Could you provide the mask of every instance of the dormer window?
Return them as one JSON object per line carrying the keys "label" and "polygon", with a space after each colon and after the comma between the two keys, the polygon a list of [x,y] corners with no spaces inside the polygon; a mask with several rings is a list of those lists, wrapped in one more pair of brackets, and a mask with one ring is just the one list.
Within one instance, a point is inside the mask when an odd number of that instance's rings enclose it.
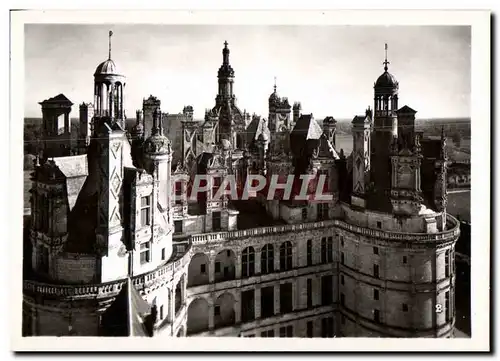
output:
{"label": "dormer window", "polygon": [[219,177],[215,177],[213,178],[212,191],[212,196],[213,198],[219,189],[221,184],[221,178]]}
{"label": "dormer window", "polygon": [[175,204],[182,204],[182,183],[181,181],[177,181],[176,183],[175,181]]}
{"label": "dormer window", "polygon": [[141,198],[141,225],[142,227],[147,226],[151,224],[151,195],[148,196],[142,197]]}

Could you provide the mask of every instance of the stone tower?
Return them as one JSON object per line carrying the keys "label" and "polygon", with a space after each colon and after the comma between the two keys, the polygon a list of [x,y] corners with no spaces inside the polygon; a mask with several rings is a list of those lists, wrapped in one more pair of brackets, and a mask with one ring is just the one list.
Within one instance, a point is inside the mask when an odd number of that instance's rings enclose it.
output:
{"label": "stone tower", "polygon": [[356,206],[363,208],[366,206],[366,201],[365,197],[366,189],[369,181],[370,161],[370,129],[371,119],[368,113],[363,116],[356,116],[352,123],[353,145],[353,192],[351,196],[351,203]]}
{"label": "stone tower", "polygon": [[71,125],[70,114],[73,103],[62,94],[56,96],[39,103],[42,107],[43,121],[43,129],[42,133],[43,139],[43,150],[44,158],[67,156],[71,154]]}
{"label": "stone tower", "polygon": [[89,103],[82,103],[79,108],[80,112],[79,126],[78,149],[79,153],[82,154],[86,153],[86,150],[89,144],[92,132],[92,120],[94,116],[94,108],[93,104]]}
{"label": "stone tower", "polygon": [[111,38],[113,34],[111,30],[109,33],[109,50],[108,59],[100,64],[96,69],[94,76],[94,108],[95,116],[101,119],[108,118],[112,124],[118,123],[121,128],[125,129],[124,99],[123,92],[125,85],[125,77],[119,73],[115,63],[111,58]]}
{"label": "stone tower", "polygon": [[333,117],[329,116],[330,117],[326,117],[323,121],[323,131],[327,138],[334,148],[335,148],[336,142],[336,130],[337,122]]}
{"label": "stone tower", "polygon": [[[151,94],[148,98],[143,100],[143,114],[142,122],[143,120],[144,137],[147,138],[151,136],[151,132],[153,128],[153,115],[156,110],[160,111],[161,107],[161,101],[156,97]],[[161,128],[161,123],[157,125]]]}
{"label": "stone tower", "polygon": [[388,191],[390,187],[390,178],[389,174],[390,170],[389,150],[393,140],[397,135],[397,116],[396,111],[398,108],[398,96],[399,84],[394,76],[388,72],[387,47],[387,43],[385,46],[386,54],[384,63],[384,72],[377,80],[374,86],[374,111],[372,153],[372,166],[374,186],[377,192],[384,195],[383,199],[387,199]]}

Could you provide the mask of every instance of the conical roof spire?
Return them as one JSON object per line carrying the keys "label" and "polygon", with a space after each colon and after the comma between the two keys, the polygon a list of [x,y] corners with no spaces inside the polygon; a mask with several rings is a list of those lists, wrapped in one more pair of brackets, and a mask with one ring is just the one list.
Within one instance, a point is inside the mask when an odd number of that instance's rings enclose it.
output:
{"label": "conical roof spire", "polygon": [[385,45],[385,61],[383,62],[384,66],[384,71],[388,72],[388,64],[389,64],[391,63],[387,60],[387,56],[388,46],[386,42]]}

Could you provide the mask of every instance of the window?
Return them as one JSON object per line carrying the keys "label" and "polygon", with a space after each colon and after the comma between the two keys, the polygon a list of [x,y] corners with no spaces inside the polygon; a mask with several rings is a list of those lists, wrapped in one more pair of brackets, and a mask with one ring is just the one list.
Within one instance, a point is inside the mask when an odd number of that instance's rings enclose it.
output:
{"label": "window", "polygon": [[379,253],[378,247],[373,247],[373,254],[378,255]]}
{"label": "window", "polygon": [[333,237],[329,236],[327,240],[327,262],[329,263],[333,262]]}
{"label": "window", "polygon": [[321,277],[321,291],[322,305],[324,306],[329,305],[333,303],[333,276],[331,275],[327,275],[329,276],[325,276]]}
{"label": "window", "polygon": [[407,264],[407,256],[403,256],[403,264]]}
{"label": "window", "polygon": [[144,196],[146,197],[141,197],[141,226],[143,227],[151,224],[151,196]]}
{"label": "window", "polygon": [[448,249],[445,253],[445,277],[449,277],[450,275],[450,252]]}
{"label": "window", "polygon": [[272,317],[274,314],[274,286],[270,286],[261,289],[261,314],[262,318]]}
{"label": "window", "polygon": [[408,305],[404,303],[402,305],[402,311],[404,312],[408,312]]}
{"label": "window", "polygon": [[181,181],[177,181],[176,183],[175,181],[175,204],[182,204],[182,183]]}
{"label": "window", "polygon": [[307,308],[312,308],[312,279],[307,279]]}
{"label": "window", "polygon": [[165,260],[165,256],[166,256],[165,252],[165,248],[162,248],[161,253],[161,260]]}
{"label": "window", "polygon": [[341,252],[341,264],[344,265],[345,258],[344,257],[344,252]]}
{"label": "window", "polygon": [[307,336],[308,338],[312,338],[313,336],[313,323],[312,321],[308,321],[307,324]]}
{"label": "window", "polygon": [[285,327],[280,327],[280,337],[286,337],[290,338],[293,337],[293,327],[294,326],[290,325]]}
{"label": "window", "polygon": [[341,285],[344,285],[345,283],[344,275],[341,275],[340,279],[341,277]]}
{"label": "window", "polygon": [[344,238],[341,234],[340,239],[341,247],[344,247]]}
{"label": "window", "polygon": [[328,337],[333,337],[334,334],[333,329],[333,318],[331,317],[327,317],[329,318],[323,318],[322,321],[322,336],[323,338]]}
{"label": "window", "polygon": [[220,231],[221,229],[221,212],[213,212],[212,215],[212,227],[213,231]]}
{"label": "window", "polygon": [[374,264],[373,266],[373,270],[374,276],[375,278],[379,278],[379,266],[378,264]]}
{"label": "window", "polygon": [[243,250],[242,255],[242,277],[250,277],[254,275],[255,271],[255,255],[253,247],[248,247]]}
{"label": "window", "polygon": [[182,220],[175,220],[174,223],[174,233],[181,233],[183,232],[182,225]]}
{"label": "window", "polygon": [[228,279],[229,277],[229,267],[224,267],[223,272],[224,279]]}
{"label": "window", "polygon": [[246,322],[254,320],[255,302],[254,303],[255,297],[255,293],[253,289],[252,290],[244,291],[241,294],[241,318],[242,322]]}
{"label": "window", "polygon": [[215,262],[215,272],[218,273],[220,272],[221,267],[221,263],[219,262]]}
{"label": "window", "polygon": [[380,311],[378,309],[374,309],[373,311],[374,319],[375,322],[380,323]]}
{"label": "window", "polygon": [[270,273],[274,271],[274,254],[273,245],[271,244],[267,244],[262,248],[261,255],[261,273],[264,274]]}
{"label": "window", "polygon": [[266,338],[274,337],[274,330],[270,329],[272,330],[269,330],[261,332],[261,337],[265,338],[268,337]]}
{"label": "window", "polygon": [[381,221],[377,221],[377,228],[381,229],[382,228],[382,224]]}
{"label": "window", "polygon": [[160,309],[159,316],[160,320],[163,320],[164,316],[164,306],[162,305],[161,304]]}
{"label": "window", "polygon": [[343,306],[345,306],[345,296],[342,292],[340,296],[341,304]]}
{"label": "window", "polygon": [[311,266],[312,264],[312,240],[310,239],[308,240],[307,241],[307,266]]}
{"label": "window", "polygon": [[292,283],[283,283],[285,284],[280,284],[280,314],[291,313],[293,310],[292,298],[293,299]]}
{"label": "window", "polygon": [[379,300],[379,290],[375,289],[373,291],[373,299],[375,300]]}
{"label": "window", "polygon": [[302,208],[302,220],[307,221],[308,217],[308,215],[307,208]]}
{"label": "window", "polygon": [[220,316],[220,306],[218,305],[217,304],[214,308],[214,316]]}
{"label": "window", "polygon": [[449,322],[451,317],[450,318],[451,313],[450,302],[450,294],[448,290],[445,294],[445,321],[448,322]]}
{"label": "window", "polygon": [[326,203],[318,203],[317,206],[317,217],[318,221],[320,221],[328,219],[328,204]]}
{"label": "window", "polygon": [[213,178],[212,193],[212,197],[214,197],[220,187],[221,183],[221,178],[219,177],[215,177]]}
{"label": "window", "polygon": [[327,263],[327,250],[326,237],[323,237],[321,240],[321,263]]}
{"label": "window", "polygon": [[200,267],[200,273],[205,274],[206,272],[206,266],[205,264],[201,264]]}
{"label": "window", "polygon": [[282,271],[286,271],[292,269],[293,265],[292,258],[293,260],[292,251],[292,245],[290,241],[285,241],[287,242],[282,243],[280,247],[280,270]]}
{"label": "window", "polygon": [[140,245],[140,263],[142,264],[149,263],[151,260],[151,242],[145,242]]}

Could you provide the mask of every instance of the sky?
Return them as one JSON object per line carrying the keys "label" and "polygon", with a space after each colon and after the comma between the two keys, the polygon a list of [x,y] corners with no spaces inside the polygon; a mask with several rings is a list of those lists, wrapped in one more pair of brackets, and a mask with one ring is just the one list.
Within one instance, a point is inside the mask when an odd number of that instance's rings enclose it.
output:
{"label": "sky", "polygon": [[136,110],[142,108],[142,100],[151,94],[161,99],[162,112],[179,113],[185,105],[193,105],[195,118],[203,119],[205,110],[214,106],[217,89],[217,71],[221,64],[223,43],[227,40],[230,48],[230,62],[235,71],[234,91],[239,109],[268,117],[268,97],[272,93],[275,76],[279,95],[288,97],[290,102],[301,101],[303,113],[312,113],[318,120],[330,115],[339,119],[351,119],[357,114],[363,114],[368,105],[373,108],[373,84],[383,72],[384,43],[388,44],[389,70],[399,82],[399,106],[407,105],[416,110],[418,118],[470,117],[471,57],[471,32],[468,26],[275,26],[249,25],[242,26],[186,25],[120,25],[26,24],[25,29],[25,89],[24,100],[26,117],[42,117],[39,102],[63,92],[74,104],[71,115],[78,118],[78,103],[93,101],[93,74],[97,65],[108,58],[108,31],[112,30],[112,57],[120,73],[126,77],[124,96],[126,115],[134,119]]}

